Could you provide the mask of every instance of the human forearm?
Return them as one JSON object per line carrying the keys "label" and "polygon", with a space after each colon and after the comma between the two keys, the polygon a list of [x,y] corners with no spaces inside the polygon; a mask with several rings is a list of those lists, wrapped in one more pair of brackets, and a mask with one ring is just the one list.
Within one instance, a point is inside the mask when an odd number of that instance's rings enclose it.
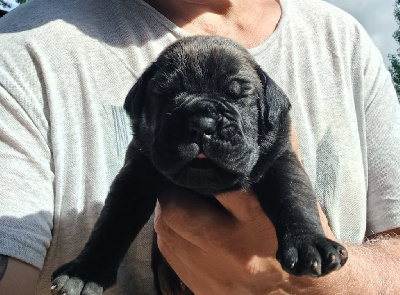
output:
{"label": "human forearm", "polygon": [[36,268],[28,264],[13,258],[8,259],[7,267],[3,276],[0,281],[0,294],[17,295],[29,295],[34,294],[36,287],[37,282],[39,275],[39,269]]}
{"label": "human forearm", "polygon": [[295,290],[290,290],[297,294],[317,295],[346,294],[397,294],[400,289],[399,272],[398,272],[400,260],[400,237],[380,237],[360,245],[346,245],[349,254],[349,258],[346,264],[340,271],[332,273],[328,276],[316,279],[301,277],[302,278],[290,277],[292,287],[296,285]]}
{"label": "human forearm", "polygon": [[[349,253],[349,259],[342,269],[320,278],[297,277],[291,276],[282,270],[278,262],[274,259],[277,248],[273,226],[260,208],[255,199],[245,193],[228,194],[217,197],[221,203],[234,216],[226,216],[204,203],[198,198],[192,198],[189,193],[175,192],[164,195],[160,200],[155,220],[156,230],[158,234],[160,250],[183,281],[196,294],[245,294],[258,295],[273,294],[279,291],[283,294],[310,295],[316,294],[321,295],[342,294],[348,295],[359,294],[374,295],[397,294],[400,287],[398,270],[400,259],[400,238],[392,237],[388,239],[379,238],[375,241],[359,245],[345,245]],[[321,209],[321,222],[328,238],[335,238]]]}

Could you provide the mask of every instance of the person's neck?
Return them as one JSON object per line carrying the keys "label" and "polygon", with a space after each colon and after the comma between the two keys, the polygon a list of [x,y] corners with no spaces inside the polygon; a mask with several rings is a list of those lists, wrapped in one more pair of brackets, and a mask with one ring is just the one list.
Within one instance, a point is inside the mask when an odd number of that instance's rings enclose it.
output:
{"label": "person's neck", "polygon": [[254,47],[269,37],[275,29],[281,16],[281,8],[278,0],[144,0],[174,23],[192,35],[218,35],[227,37],[235,40],[248,48]]}

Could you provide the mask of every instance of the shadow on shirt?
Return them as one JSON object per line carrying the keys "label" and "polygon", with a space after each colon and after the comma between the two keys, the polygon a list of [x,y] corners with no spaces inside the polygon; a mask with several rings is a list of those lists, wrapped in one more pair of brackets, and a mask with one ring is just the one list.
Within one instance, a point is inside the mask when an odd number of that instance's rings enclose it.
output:
{"label": "shadow on shirt", "polygon": [[[82,249],[102,208],[102,204],[97,202],[86,206],[81,213],[74,209],[67,212],[61,212],[59,222],[56,222],[53,229],[53,215],[48,211],[42,211],[22,217],[0,216],[0,254],[4,254],[32,264],[41,269],[40,277],[35,294],[47,294],[50,289],[50,278],[53,271],[59,266],[75,258]],[[110,289],[111,294],[135,294],[150,295],[155,294],[153,283],[153,276],[150,265],[153,224],[152,219],[148,223],[131,246],[119,269],[117,286]]]}
{"label": "shadow on shirt", "polygon": [[[125,3],[128,1],[111,1],[107,2],[92,0],[59,0],[55,1],[47,0],[39,0],[35,1],[30,1],[18,7],[11,11],[4,17],[0,19],[0,33],[12,33],[30,31],[44,26],[46,27],[42,34],[47,34],[56,38],[52,41],[59,42],[57,35],[53,30],[67,31],[71,29],[70,25],[81,31],[86,35],[115,47],[126,47],[130,45],[134,45],[140,47],[152,40],[157,40],[172,31],[165,26],[160,24],[160,18],[164,17],[154,10],[145,3],[133,4],[138,6],[130,6]],[[151,32],[150,34],[144,33],[142,32]],[[28,38],[33,35],[27,35]],[[145,4],[145,8],[141,7]]]}

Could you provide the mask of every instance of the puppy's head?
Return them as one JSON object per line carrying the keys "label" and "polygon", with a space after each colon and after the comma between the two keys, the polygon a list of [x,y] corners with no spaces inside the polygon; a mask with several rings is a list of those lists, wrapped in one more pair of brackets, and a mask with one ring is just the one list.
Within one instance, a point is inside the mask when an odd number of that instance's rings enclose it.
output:
{"label": "puppy's head", "polygon": [[[164,50],[157,60],[145,71],[127,96],[125,107],[131,118],[133,125],[135,145],[149,157],[156,169],[177,184],[205,194],[212,194],[241,187],[251,182],[252,171],[267,147],[271,147],[275,144],[277,131],[283,118],[288,114],[289,103],[286,97],[261,69],[246,50],[231,40],[219,37],[202,37],[185,38],[176,42]],[[265,148],[260,151],[260,144]]]}

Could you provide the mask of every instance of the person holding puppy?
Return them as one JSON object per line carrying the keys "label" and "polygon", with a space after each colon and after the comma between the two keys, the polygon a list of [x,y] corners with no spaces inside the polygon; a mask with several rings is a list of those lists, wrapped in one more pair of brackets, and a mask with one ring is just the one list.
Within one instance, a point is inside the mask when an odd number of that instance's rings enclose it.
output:
{"label": "person holding puppy", "polygon": [[[281,270],[275,258],[277,246],[273,227],[249,192],[235,192],[216,197],[231,214],[222,214],[187,192],[167,192],[160,197],[155,217],[155,226],[161,251],[186,285],[196,294],[263,294],[282,292],[300,294],[392,294],[399,290],[397,263],[400,259],[400,240],[394,235],[400,232],[399,158],[400,146],[400,108],[390,77],[377,50],[363,29],[349,15],[326,3],[316,0],[214,1],[175,1],[139,0],[115,1],[110,7],[99,1],[34,0],[0,19],[0,40],[4,46],[0,60],[0,102],[2,106],[0,120],[0,161],[2,184],[0,203],[0,250],[4,272],[0,282],[0,294],[48,294],[50,286],[50,275],[57,266],[73,258],[82,248],[101,209],[110,183],[121,166],[130,134],[129,123],[121,107],[130,88],[143,71],[167,45],[187,35],[220,35],[233,39],[247,48],[261,66],[291,99],[293,128],[297,132],[299,155],[315,187],[321,206],[321,217],[327,236],[345,243],[350,259],[341,270],[319,279],[289,276]],[[107,294],[155,294],[149,262],[152,226],[151,221],[132,246],[120,269],[117,285]],[[377,239],[366,243],[365,237]]]}

